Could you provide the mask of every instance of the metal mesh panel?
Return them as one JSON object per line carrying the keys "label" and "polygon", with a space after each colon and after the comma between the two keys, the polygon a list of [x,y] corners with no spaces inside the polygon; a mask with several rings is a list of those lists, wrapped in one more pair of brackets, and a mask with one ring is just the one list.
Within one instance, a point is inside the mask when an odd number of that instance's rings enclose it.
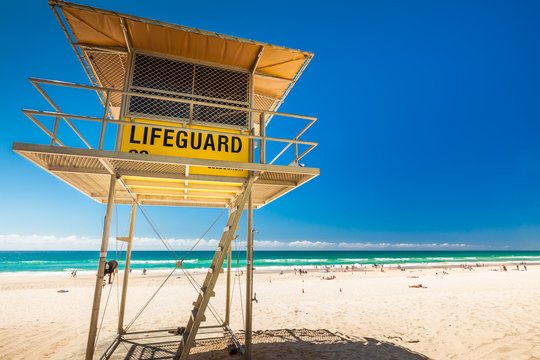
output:
{"label": "metal mesh panel", "polygon": [[254,107],[258,109],[260,109],[271,110],[277,100],[272,98],[256,94],[254,97]]}
{"label": "metal mesh panel", "polygon": [[[127,54],[85,50],[86,55],[90,63],[93,68],[98,80],[103,87],[111,88],[119,90],[123,90],[124,79],[126,71],[127,58]],[[110,99],[112,107],[119,107],[121,102],[121,95],[117,93],[112,93]]]}
{"label": "metal mesh panel", "polygon": [[132,85],[138,87],[184,93],[190,93],[192,88],[194,65],[188,63],[138,54],[137,53],[135,63],[135,69],[132,81]]}
{"label": "metal mesh panel", "polygon": [[[254,108],[258,109],[273,110],[273,108],[277,100],[272,98],[260,95],[254,95]],[[254,112],[253,114],[254,118],[254,123],[256,135],[260,133],[260,112]],[[268,119],[268,115],[266,115],[266,119]]]}
{"label": "metal mesh panel", "polygon": [[261,181],[265,180],[269,180],[273,181],[278,182],[282,181],[297,182],[306,176],[305,174],[284,173],[271,171],[266,171],[261,174],[259,178]]}
{"label": "metal mesh panel", "polygon": [[[216,68],[204,65],[188,63],[183,61],[162,58],[141,54],[136,54],[130,91],[215,104],[248,108],[249,104],[250,77],[248,73],[227,69]],[[140,116],[153,119],[165,118],[189,121],[222,127],[249,128],[249,112],[196,104],[192,106],[190,104],[165,100],[131,96],[128,108],[128,116]]]}
{"label": "metal mesh panel", "polygon": [[[217,124],[220,125],[222,124],[235,126],[243,128],[248,128],[248,119],[249,113],[244,111],[199,105],[194,105],[193,114],[193,121],[213,125]],[[206,102],[221,105],[232,105],[224,101],[204,101]],[[240,106],[236,104],[232,104],[235,106]],[[246,105],[241,107],[247,107]]]}
{"label": "metal mesh panel", "polygon": [[[132,96],[130,100],[129,111],[130,114],[135,114],[145,116],[150,115],[150,118],[157,118],[164,117],[185,120],[189,120],[190,105],[186,103],[176,102],[165,100],[142,97]],[[165,94],[159,92],[136,89],[131,89],[132,92],[178,98],[188,99],[188,98],[175,95]]]}
{"label": "metal mesh panel", "polygon": [[[350,359],[370,359],[382,354],[395,353],[384,358],[392,358],[424,360],[428,358],[392,344],[373,339],[361,338],[323,329],[314,330],[308,329],[276,329],[272,330],[253,331],[252,336],[253,352],[261,359],[289,358],[286,354],[296,354],[296,358],[309,359],[330,359],[335,357]],[[116,347],[114,358],[135,360],[154,359],[168,359],[173,358],[180,343],[175,339],[170,341],[166,338],[155,339],[155,338],[140,337],[126,340],[125,345]],[[192,360],[225,359],[237,359],[239,356],[227,356],[227,352],[232,340],[229,336],[197,338],[188,358]],[[236,334],[240,344],[245,344],[245,334],[240,332]]]}
{"label": "metal mesh panel", "polygon": [[249,76],[247,73],[211,67],[207,66],[197,65],[195,69],[194,84],[194,94],[218,99],[238,101],[244,103],[248,103],[249,99]]}

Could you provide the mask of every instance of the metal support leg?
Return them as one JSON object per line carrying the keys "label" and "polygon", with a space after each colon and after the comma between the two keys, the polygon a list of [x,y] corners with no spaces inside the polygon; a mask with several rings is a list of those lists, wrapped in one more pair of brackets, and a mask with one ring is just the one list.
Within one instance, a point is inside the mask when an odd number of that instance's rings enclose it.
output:
{"label": "metal support leg", "polygon": [[87,345],[86,354],[86,360],[91,360],[93,357],[95,345],[98,318],[99,314],[104,274],[108,246],[110,227],[115,195],[115,187],[117,179],[114,175],[111,175],[108,199],[104,223],[103,233],[98,267],[94,295]]}
{"label": "metal support leg", "polygon": [[132,204],[129,233],[128,238],[128,246],[126,252],[126,258],[124,270],[124,276],[123,280],[121,300],[119,313],[118,326],[118,334],[120,335],[124,334],[123,324],[125,311],[125,306],[127,294],[128,283],[130,271],[130,262],[131,258],[132,244],[134,228],[134,224],[136,212],[137,204]]}
{"label": "metal support leg", "polygon": [[247,220],[247,238],[246,271],[246,308],[245,331],[245,352],[244,359],[251,360],[252,352],[252,316],[253,282],[253,231],[252,227],[253,219],[253,198],[251,192],[248,199]]}
{"label": "metal support leg", "polygon": [[[227,254],[227,267],[226,290],[226,304],[225,315],[224,326],[229,326],[230,324],[230,304],[231,296],[230,292],[231,288],[231,263],[232,247],[232,243],[229,247]],[[231,213],[231,210],[229,207],[229,217]]]}
{"label": "metal support leg", "polygon": [[259,132],[261,137],[259,149],[259,160],[260,164],[265,164],[266,162],[266,149],[265,151],[266,145],[266,139],[265,126],[266,128],[265,119],[266,117],[264,112],[261,112],[260,116],[259,127],[260,128]]}

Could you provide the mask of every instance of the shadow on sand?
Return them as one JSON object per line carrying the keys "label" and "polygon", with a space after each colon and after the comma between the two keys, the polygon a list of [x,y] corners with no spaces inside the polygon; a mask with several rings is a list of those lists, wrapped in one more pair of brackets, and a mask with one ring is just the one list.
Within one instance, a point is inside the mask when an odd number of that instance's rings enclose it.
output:
{"label": "shadow on sand", "polygon": [[[412,351],[396,344],[371,338],[357,338],[326,330],[290,329],[257,331],[253,333],[253,358],[259,360],[278,359],[282,360],[293,359],[382,359],[425,360],[430,358]],[[123,359],[171,359],[178,346],[177,340],[157,343],[150,343],[124,342],[128,351]],[[230,340],[223,338],[210,338],[197,341],[196,346],[192,348],[189,358],[193,360],[241,359],[240,354],[229,355],[227,346],[231,344]],[[240,333],[240,342],[243,343],[243,338]]]}

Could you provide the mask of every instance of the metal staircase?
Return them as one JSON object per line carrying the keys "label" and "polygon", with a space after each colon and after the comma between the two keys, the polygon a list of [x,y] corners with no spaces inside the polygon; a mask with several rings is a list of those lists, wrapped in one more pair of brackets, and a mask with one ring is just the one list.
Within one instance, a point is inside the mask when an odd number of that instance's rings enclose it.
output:
{"label": "metal staircase", "polygon": [[242,193],[240,193],[232,204],[231,209],[227,223],[204,281],[196,301],[193,304],[194,306],[189,320],[181,335],[181,339],[174,360],[186,360],[190,350],[194,343],[196,335],[201,323],[206,320],[204,313],[207,307],[211,297],[215,296],[214,288],[222,268],[224,261],[229,249],[247,200],[250,196],[253,183],[255,178],[251,175]]}

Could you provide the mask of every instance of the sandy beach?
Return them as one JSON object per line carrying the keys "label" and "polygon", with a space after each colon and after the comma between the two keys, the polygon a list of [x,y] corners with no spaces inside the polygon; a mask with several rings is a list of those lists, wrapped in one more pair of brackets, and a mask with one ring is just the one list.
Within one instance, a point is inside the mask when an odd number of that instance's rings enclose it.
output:
{"label": "sandy beach", "polygon": [[[287,270],[282,276],[277,272],[255,272],[254,289],[258,302],[254,304],[254,359],[261,359],[489,359],[540,359],[540,266],[528,265],[528,271],[517,271],[514,266],[508,266],[508,272],[500,272],[498,266],[467,269],[457,268],[442,269],[434,268],[381,271],[368,266],[365,271],[322,273],[314,269],[301,276]],[[94,281],[93,276],[82,276],[75,278],[54,276],[0,276],[0,359],[49,359],[84,358]],[[166,284],[130,329],[132,330],[184,326],[196,293],[182,272],[178,271]],[[146,277],[135,271],[130,278],[125,324],[129,322],[163,280],[165,275],[149,273]],[[120,289],[114,284],[104,289],[102,307],[108,302],[96,353],[100,355],[116,334]],[[232,305],[231,327],[236,330],[243,329],[241,301],[236,280]],[[216,285],[216,296],[211,303],[222,318],[225,307],[225,273]],[[240,358],[223,350],[196,357],[217,359]],[[207,325],[215,324],[216,320],[207,312]],[[245,287],[245,277],[240,275],[242,293]],[[322,276],[337,276],[332,280],[323,280]],[[203,274],[194,276],[201,283]],[[409,287],[421,284],[421,288]]]}

